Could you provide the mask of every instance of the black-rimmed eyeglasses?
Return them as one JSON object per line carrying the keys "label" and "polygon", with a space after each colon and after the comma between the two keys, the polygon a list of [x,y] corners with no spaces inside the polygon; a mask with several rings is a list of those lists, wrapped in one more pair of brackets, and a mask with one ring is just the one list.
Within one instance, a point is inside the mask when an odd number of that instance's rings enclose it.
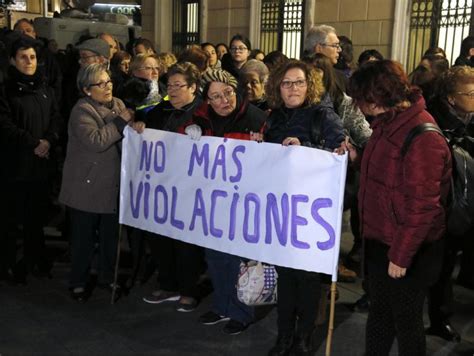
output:
{"label": "black-rimmed eyeglasses", "polygon": [[113,84],[112,81],[113,80],[107,80],[109,81],[102,82],[91,84],[88,86],[91,87],[96,86],[100,88],[101,89],[105,89],[109,84]]}

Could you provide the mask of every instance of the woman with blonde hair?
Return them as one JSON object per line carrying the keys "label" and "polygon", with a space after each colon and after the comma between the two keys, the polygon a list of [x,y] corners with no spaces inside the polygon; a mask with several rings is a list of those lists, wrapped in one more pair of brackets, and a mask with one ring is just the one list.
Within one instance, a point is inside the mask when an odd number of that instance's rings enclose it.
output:
{"label": "woman with blonde hair", "polygon": [[[343,141],[344,137],[341,119],[334,111],[330,97],[325,94],[321,72],[301,61],[292,60],[274,70],[270,75],[266,89],[267,99],[272,112],[267,120],[267,128],[264,134],[265,141],[285,145],[298,145],[331,150],[338,148]],[[270,350],[269,355],[288,355],[292,352],[298,355],[309,355],[312,351],[312,335],[317,314],[320,292],[320,279],[318,273],[277,266],[278,279],[278,338],[275,346]]]}
{"label": "woman with blonde hair", "polygon": [[162,99],[166,95],[163,90],[159,85],[159,77],[162,66],[158,58],[155,54],[138,54],[131,60],[129,71],[131,78],[126,82],[118,93],[118,97],[122,99],[128,107],[136,110],[136,116],[138,120],[143,119],[147,112],[157,105]]}

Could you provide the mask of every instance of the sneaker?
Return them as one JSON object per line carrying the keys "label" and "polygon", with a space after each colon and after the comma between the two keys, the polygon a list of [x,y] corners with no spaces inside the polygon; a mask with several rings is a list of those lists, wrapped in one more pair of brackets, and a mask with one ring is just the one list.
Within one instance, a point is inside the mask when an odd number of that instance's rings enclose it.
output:
{"label": "sneaker", "polygon": [[248,328],[248,324],[244,324],[235,320],[231,320],[224,326],[223,331],[224,333],[230,335],[237,335],[239,334]]}
{"label": "sneaker", "polygon": [[212,311],[210,311],[200,316],[198,320],[201,323],[205,325],[213,325],[217,324],[221,322],[228,321],[230,320],[230,318],[225,316],[220,315]]}
{"label": "sneaker", "polygon": [[195,310],[198,304],[197,299],[196,301],[193,297],[190,303],[183,303],[181,299],[183,298],[181,298],[176,307],[176,311],[181,312],[191,312]]}
{"label": "sneaker", "polygon": [[150,296],[144,297],[143,298],[144,301],[151,304],[159,304],[165,302],[176,301],[180,299],[180,295],[176,292],[160,290],[156,291],[154,291]]}

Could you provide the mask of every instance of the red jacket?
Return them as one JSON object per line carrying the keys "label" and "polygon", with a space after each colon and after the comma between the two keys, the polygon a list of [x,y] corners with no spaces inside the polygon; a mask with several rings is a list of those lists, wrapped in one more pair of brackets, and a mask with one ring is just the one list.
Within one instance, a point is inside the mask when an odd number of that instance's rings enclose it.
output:
{"label": "red jacket", "polygon": [[401,148],[407,135],[412,128],[422,123],[436,123],[431,115],[424,109],[425,103],[421,96],[409,109],[397,114],[390,112],[376,117],[372,123],[373,132],[362,156],[359,198],[359,207],[361,219],[361,227],[364,238],[376,240],[390,246],[388,257],[391,262],[402,267],[409,267],[413,257],[423,243],[440,239],[445,231],[445,207],[450,186],[451,166],[451,156],[446,141],[438,133],[426,132],[416,137],[411,143],[405,156],[401,157]]}

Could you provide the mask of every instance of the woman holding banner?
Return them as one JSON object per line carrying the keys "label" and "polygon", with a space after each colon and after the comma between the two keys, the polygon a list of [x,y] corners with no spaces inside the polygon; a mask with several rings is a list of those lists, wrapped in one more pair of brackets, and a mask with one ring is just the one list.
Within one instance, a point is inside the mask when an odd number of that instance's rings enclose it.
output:
{"label": "woman holding banner", "polygon": [[[317,148],[333,150],[339,147],[344,138],[343,129],[341,120],[334,111],[329,95],[324,96],[324,89],[321,72],[300,61],[292,60],[277,68],[271,73],[267,87],[267,98],[272,111],[267,121],[267,125],[264,137],[265,141],[285,145],[302,145]],[[320,291],[320,279],[318,273],[277,266],[278,278],[278,336],[276,344],[269,352],[270,356],[288,355],[292,352],[299,355],[310,355],[312,351],[312,335],[317,314]]]}
{"label": "woman holding banner", "polygon": [[[123,130],[127,124],[132,122],[133,117],[121,100],[112,96],[112,82],[105,66],[96,63],[80,69],[77,79],[77,86],[83,96],[76,104],[72,110],[68,126],[68,134],[69,138],[59,200],[68,207],[71,223],[71,247],[72,261],[70,283],[72,297],[79,302],[85,302],[88,296],[87,285],[90,265],[94,252],[94,246],[98,238],[99,244],[99,272],[98,283],[106,289],[112,289],[118,237],[118,202],[120,171],[120,144]],[[144,124],[136,123],[135,127],[140,133]]]}
{"label": "woman holding banner", "polygon": [[[266,116],[264,112],[248,102],[237,90],[237,80],[226,71],[215,69],[206,72],[203,76],[204,87],[203,94],[205,101],[195,112],[192,121],[195,125],[187,126],[186,131],[192,137],[197,137],[196,132],[191,132],[190,128],[196,128],[205,135],[249,140],[252,132],[258,132],[262,129]],[[212,306],[212,310],[202,315],[198,320],[205,325],[213,325],[225,321],[229,321],[223,328],[224,333],[235,336],[245,330],[254,319],[254,313],[253,308],[242,303],[238,300],[236,286],[241,258],[239,257],[206,248],[205,254],[209,272],[213,285],[214,290]]]}
{"label": "woman holding banner", "polygon": [[[146,303],[157,304],[167,301],[178,300],[176,310],[182,312],[191,312],[197,307],[199,295],[197,288],[197,282],[202,271],[204,263],[202,249],[201,247],[163,236],[147,232],[151,253],[158,263],[159,270],[158,281],[161,289],[152,292],[151,296],[143,298]],[[169,101],[163,101],[150,111],[146,116],[145,121],[147,128],[174,132],[178,132],[185,122],[190,121],[193,113],[202,101],[198,95],[201,76],[199,70],[193,63],[184,62],[173,65],[168,71],[168,80],[167,85]]]}
{"label": "woman holding banner", "polygon": [[[435,124],[434,120],[425,110],[425,103],[419,89],[411,86],[400,64],[389,60],[369,62],[355,72],[350,79],[350,93],[362,112],[373,117],[371,124],[373,131],[361,157],[361,171],[359,195],[359,206],[368,270],[368,278],[371,301],[366,330],[366,355],[389,355],[395,336],[398,340],[399,355],[426,355],[426,344],[423,317],[423,308],[427,287],[436,281],[440,271],[443,251],[443,236],[445,228],[446,204],[451,179],[451,156],[445,138],[435,132],[423,132],[412,140],[407,150],[402,149],[412,130],[422,124]],[[347,143],[352,162],[357,162],[357,150]]]}

